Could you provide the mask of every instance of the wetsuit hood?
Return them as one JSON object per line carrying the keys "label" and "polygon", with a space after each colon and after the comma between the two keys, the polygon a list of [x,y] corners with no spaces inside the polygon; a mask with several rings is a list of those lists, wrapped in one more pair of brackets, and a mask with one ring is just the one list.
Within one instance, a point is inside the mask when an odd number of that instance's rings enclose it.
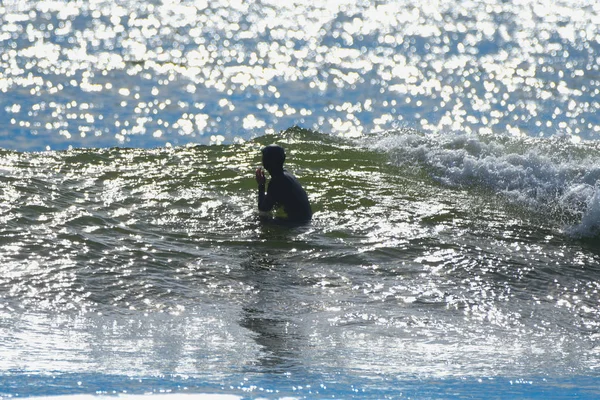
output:
{"label": "wetsuit hood", "polygon": [[269,172],[272,176],[275,173],[279,173],[283,172],[283,166],[286,157],[285,150],[279,145],[272,144],[267,146],[262,149],[262,159],[263,165]]}

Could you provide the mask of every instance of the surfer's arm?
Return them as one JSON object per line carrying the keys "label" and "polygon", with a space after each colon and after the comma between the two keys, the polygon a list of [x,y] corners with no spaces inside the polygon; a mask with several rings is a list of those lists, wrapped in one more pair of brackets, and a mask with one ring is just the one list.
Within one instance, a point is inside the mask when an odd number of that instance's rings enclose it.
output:
{"label": "surfer's arm", "polygon": [[258,184],[258,207],[260,211],[269,211],[272,207],[272,205],[269,206],[268,201],[266,201],[267,195],[265,191],[266,180],[263,168],[256,168],[256,180]]}
{"label": "surfer's arm", "polygon": [[265,186],[264,181],[263,183],[259,183],[258,190],[258,207],[260,211],[270,211],[274,206],[275,201],[274,203],[272,196],[269,195],[269,193],[265,193]]}
{"label": "surfer's arm", "polygon": [[[274,202],[273,198],[269,193],[265,193],[266,180],[263,168],[258,168],[256,171],[256,180],[258,184],[258,207],[260,211],[270,211],[274,206]],[[270,189],[272,188],[270,183],[269,188]]]}

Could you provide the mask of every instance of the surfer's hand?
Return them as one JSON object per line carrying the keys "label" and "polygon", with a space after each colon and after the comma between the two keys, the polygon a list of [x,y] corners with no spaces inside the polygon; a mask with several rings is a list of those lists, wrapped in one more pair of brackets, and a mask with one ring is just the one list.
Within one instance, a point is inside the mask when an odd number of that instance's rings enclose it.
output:
{"label": "surfer's hand", "polygon": [[259,168],[256,169],[256,180],[259,185],[264,186],[266,181],[264,170],[264,169],[259,167]]}

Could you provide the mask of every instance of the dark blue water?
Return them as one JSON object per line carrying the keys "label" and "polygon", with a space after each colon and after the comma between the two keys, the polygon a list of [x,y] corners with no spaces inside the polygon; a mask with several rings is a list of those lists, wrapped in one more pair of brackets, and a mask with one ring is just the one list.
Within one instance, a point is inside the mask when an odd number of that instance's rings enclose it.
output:
{"label": "dark blue water", "polygon": [[[359,378],[336,375],[330,380],[310,376],[312,384],[306,381],[274,376],[266,376],[256,380],[244,378],[241,382],[228,386],[221,384],[210,385],[203,381],[183,378],[153,377],[138,378],[106,375],[84,375],[62,376],[58,375],[39,378],[20,377],[9,380],[8,385],[17,388],[29,386],[28,395],[37,396],[67,395],[93,399],[102,396],[116,396],[135,399],[144,398],[151,393],[155,397],[173,399],[190,397],[197,393],[203,393],[198,398],[222,399],[265,398],[416,398],[424,399],[443,398],[467,399],[478,398],[504,399],[511,398],[545,399],[550,398],[569,398],[592,399],[598,396],[597,381],[585,377],[581,377],[565,380],[555,380],[551,378],[541,378],[530,380],[484,379],[448,379],[438,380],[418,379],[403,381],[390,379],[380,380],[373,390],[373,383]],[[224,396],[223,392],[232,393]]]}

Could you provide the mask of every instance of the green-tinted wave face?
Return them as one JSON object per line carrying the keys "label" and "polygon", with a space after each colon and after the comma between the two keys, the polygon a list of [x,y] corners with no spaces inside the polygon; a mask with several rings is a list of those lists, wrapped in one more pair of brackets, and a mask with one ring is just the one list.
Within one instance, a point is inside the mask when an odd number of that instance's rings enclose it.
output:
{"label": "green-tinted wave face", "polygon": [[[435,241],[441,238],[509,230],[508,224],[518,220],[519,229],[530,230],[538,240],[561,233],[565,224],[585,215],[597,169],[584,167],[594,155],[592,148],[580,156],[577,167],[568,168],[556,158],[566,159],[564,145],[552,153],[530,143],[514,143],[502,138],[440,138],[409,131],[350,140],[292,127],[281,134],[264,136],[241,144],[169,148],[149,150],[134,149],[75,150],[64,152],[32,153],[5,152],[2,157],[5,215],[5,221],[33,220],[45,230],[65,228],[108,231],[116,227],[206,243],[222,241],[253,241],[257,232],[272,229],[259,224],[256,202],[255,168],[261,165],[260,148],[271,143],[278,143],[287,150],[286,168],[296,175],[308,193],[314,213],[314,221],[305,229],[328,238],[344,238],[360,251],[384,247],[396,252],[420,237]],[[583,152],[577,147],[568,156]],[[542,185],[544,178],[558,176]],[[576,176],[583,177],[568,184]],[[578,192],[577,187],[588,185]]]}

